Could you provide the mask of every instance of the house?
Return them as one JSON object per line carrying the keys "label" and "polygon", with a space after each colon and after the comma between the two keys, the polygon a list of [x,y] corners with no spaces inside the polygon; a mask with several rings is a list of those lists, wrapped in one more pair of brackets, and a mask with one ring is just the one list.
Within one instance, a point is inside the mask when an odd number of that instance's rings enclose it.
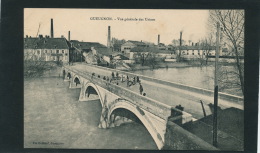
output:
{"label": "house", "polygon": [[166,50],[166,48],[165,44],[161,43],[159,43],[158,46],[159,50]]}
{"label": "house", "polygon": [[111,61],[113,57],[113,56],[118,54],[117,52],[113,52],[112,48],[106,48],[108,47],[102,48],[98,48],[92,47],[94,48],[91,48],[93,54],[97,56],[102,62],[107,62],[108,64],[112,62]]}
{"label": "house", "polygon": [[65,63],[67,63],[69,62],[70,54],[70,49],[68,41],[64,38],[51,38],[48,36],[43,37],[42,35],[39,35],[39,37],[34,37],[34,38],[26,36],[26,38],[24,38],[24,60],[32,60],[51,61],[61,61]]}
{"label": "house", "polygon": [[157,47],[135,47],[131,49],[129,58],[130,60],[134,60],[140,56],[140,54],[144,54],[146,55],[150,53],[151,54],[158,60],[161,59],[171,58],[175,58],[174,51],[166,50],[161,50]]}
{"label": "house", "polygon": [[114,43],[113,46],[113,51],[121,52],[121,47],[123,43]]}
{"label": "house", "polygon": [[93,54],[93,49],[91,48],[106,48],[106,46],[101,44],[97,42],[81,42],[77,40],[71,40],[70,43],[72,49],[71,57],[71,61],[76,62],[81,62],[85,60],[85,62],[93,64],[97,64],[97,59],[96,54]]}
{"label": "house", "polygon": [[148,45],[141,41],[132,41],[130,40],[121,45],[121,52],[124,53],[129,54],[132,48],[137,47],[148,47]]}
{"label": "house", "polygon": [[[199,58],[205,56],[215,56],[215,46],[202,46],[196,45],[194,46],[182,46],[181,49],[181,55],[186,59],[190,59]],[[179,50],[177,50],[177,55],[179,52]]]}

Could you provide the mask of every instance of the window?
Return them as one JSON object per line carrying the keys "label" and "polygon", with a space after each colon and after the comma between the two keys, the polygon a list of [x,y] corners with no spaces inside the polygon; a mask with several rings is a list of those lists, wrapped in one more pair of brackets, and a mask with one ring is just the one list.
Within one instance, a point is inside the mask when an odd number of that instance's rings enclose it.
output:
{"label": "window", "polygon": [[37,50],[37,53],[40,54],[40,50]]}
{"label": "window", "polygon": [[65,56],[67,56],[67,53],[65,53]]}
{"label": "window", "polygon": [[47,50],[45,50],[45,53],[47,53]]}
{"label": "window", "polygon": [[50,50],[50,53],[52,53],[52,50]]}
{"label": "window", "polygon": [[64,53],[64,50],[62,50],[62,53]]}
{"label": "window", "polygon": [[188,55],[189,55],[188,51],[187,54]]}
{"label": "window", "polygon": [[56,50],[56,53],[59,53],[59,50]]}

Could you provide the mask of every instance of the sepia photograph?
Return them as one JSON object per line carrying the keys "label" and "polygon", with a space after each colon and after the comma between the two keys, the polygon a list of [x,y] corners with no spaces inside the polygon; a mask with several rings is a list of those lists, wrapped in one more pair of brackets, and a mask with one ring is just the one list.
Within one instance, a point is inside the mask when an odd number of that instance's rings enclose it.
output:
{"label": "sepia photograph", "polygon": [[24,148],[65,149],[119,149],[142,150],[187,150],[228,151],[244,151],[244,103],[245,85],[244,80],[245,10],[241,9],[114,9],[44,8],[24,8],[23,28],[23,75],[24,105],[23,116]]}

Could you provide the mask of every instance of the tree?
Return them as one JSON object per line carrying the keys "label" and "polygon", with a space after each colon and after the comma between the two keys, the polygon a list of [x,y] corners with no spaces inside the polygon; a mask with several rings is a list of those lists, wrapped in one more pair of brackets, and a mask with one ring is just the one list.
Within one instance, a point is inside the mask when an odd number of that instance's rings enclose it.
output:
{"label": "tree", "polygon": [[201,46],[203,51],[202,54],[199,55],[200,60],[203,64],[205,60],[205,64],[207,65],[208,63],[208,58],[210,54],[210,52],[213,48],[213,47],[215,44],[213,39],[213,35],[211,32],[207,37],[201,40],[200,46]]}
{"label": "tree", "polygon": [[44,57],[38,55],[36,50],[28,50],[30,51],[25,51],[24,56],[24,77],[26,78],[39,77],[43,75],[44,73],[44,71],[52,69],[55,67],[55,63],[47,62],[44,59]]}
{"label": "tree", "polygon": [[222,32],[223,36],[222,37],[222,41],[224,41],[229,45],[234,56],[236,62],[235,63],[234,68],[231,73],[231,70],[227,71],[230,73],[224,73],[227,74],[233,73],[233,76],[231,80],[229,76],[223,77],[226,79],[220,81],[225,81],[226,85],[235,81],[233,80],[237,80],[238,84],[239,85],[241,89],[243,94],[244,94],[244,65],[240,58],[242,56],[244,56],[244,11],[242,10],[210,10],[209,12],[210,16],[209,21],[214,29],[216,29],[216,25],[218,21],[219,22]]}
{"label": "tree", "polygon": [[145,65],[147,60],[149,56],[149,53],[147,52],[139,52],[135,54],[135,62],[137,63],[141,63],[142,67],[143,66]]}

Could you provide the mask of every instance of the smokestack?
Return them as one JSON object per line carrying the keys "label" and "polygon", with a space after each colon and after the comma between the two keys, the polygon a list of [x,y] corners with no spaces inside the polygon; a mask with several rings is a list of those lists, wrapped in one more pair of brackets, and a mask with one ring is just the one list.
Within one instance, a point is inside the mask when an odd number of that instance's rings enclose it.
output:
{"label": "smokestack", "polygon": [[51,31],[50,32],[51,38],[55,38],[54,37],[53,24],[53,19],[51,19]]}
{"label": "smokestack", "polygon": [[70,31],[68,31],[68,41],[70,41]]}
{"label": "smokestack", "polygon": [[158,46],[160,42],[160,35],[158,35]]}
{"label": "smokestack", "polygon": [[180,46],[182,46],[182,30],[180,33]]}
{"label": "smokestack", "polygon": [[108,34],[107,43],[107,47],[110,48],[111,46],[111,42],[110,38],[111,40],[111,35],[110,26],[108,26]]}

